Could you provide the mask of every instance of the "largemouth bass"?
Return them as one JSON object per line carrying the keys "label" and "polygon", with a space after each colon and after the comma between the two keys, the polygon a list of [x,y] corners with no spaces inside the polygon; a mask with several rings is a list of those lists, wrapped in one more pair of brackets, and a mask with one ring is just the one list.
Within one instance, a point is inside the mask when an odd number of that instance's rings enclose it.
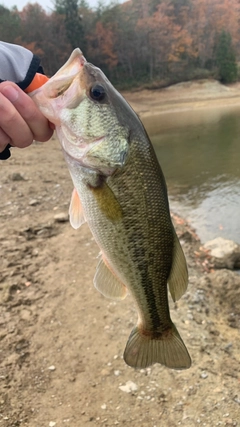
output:
{"label": "largemouth bass", "polygon": [[124,360],[128,365],[138,368],[144,368],[155,363],[160,363],[170,368],[181,369],[189,368],[191,364],[190,356],[170,316],[168,300],[168,285],[173,301],[179,300],[187,288],[188,276],[185,258],[170,217],[167,190],[163,174],[150,141],[140,120],[125,100],[111,84],[101,70],[87,62],[79,49],[75,49],[66,64],[45,84],[39,89],[32,93],[32,97],[46,117],[56,125],[56,130],[74,185],[69,213],[72,226],[77,229],[86,221],[101,251],[101,255],[94,279],[95,287],[107,297],[119,300],[124,298],[128,292],[132,294],[136,304],[138,313],[138,323],[131,333],[124,352]]}

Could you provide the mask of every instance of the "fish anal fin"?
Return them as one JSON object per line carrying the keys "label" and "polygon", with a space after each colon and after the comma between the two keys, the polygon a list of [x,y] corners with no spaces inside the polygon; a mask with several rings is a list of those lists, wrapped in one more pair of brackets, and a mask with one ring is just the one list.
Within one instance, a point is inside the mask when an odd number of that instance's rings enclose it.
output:
{"label": "fish anal fin", "polygon": [[125,285],[120,282],[118,278],[114,275],[107,264],[106,260],[103,258],[101,258],[98,264],[94,278],[94,285],[97,290],[103,295],[108,298],[115,300],[121,300],[125,298],[127,294],[127,289]]}
{"label": "fish anal fin", "polygon": [[187,349],[174,324],[172,323],[171,328],[158,336],[149,334],[145,334],[142,332],[140,327],[136,326],[132,331],[128,340],[124,353],[124,361],[130,366],[136,368],[145,368],[154,364],[159,363],[171,369],[186,369],[191,367],[191,359]]}
{"label": "fish anal fin", "polygon": [[75,229],[79,228],[82,224],[86,222],[84,216],[80,199],[76,189],[74,187],[72,194],[69,210],[69,214],[70,222],[71,226]]}
{"label": "fish anal fin", "polygon": [[173,258],[173,262],[171,271],[168,280],[169,289],[172,297],[173,301],[179,300],[185,292],[187,288],[188,284],[188,271],[185,256],[182,248],[176,233],[174,229],[174,241]]}

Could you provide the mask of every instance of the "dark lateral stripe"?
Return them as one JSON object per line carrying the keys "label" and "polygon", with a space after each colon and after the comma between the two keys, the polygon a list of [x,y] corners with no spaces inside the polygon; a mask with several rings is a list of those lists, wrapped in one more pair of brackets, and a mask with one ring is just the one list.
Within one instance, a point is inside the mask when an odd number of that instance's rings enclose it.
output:
{"label": "dark lateral stripe", "polygon": [[136,227],[136,220],[135,224],[128,218],[128,223],[125,224],[126,230],[126,234],[130,233],[129,240],[129,251],[132,255],[132,260],[140,274],[139,292],[143,292],[145,299],[148,313],[151,320],[153,330],[156,330],[157,328],[166,327],[166,322],[169,317],[169,311],[167,289],[167,280],[171,267],[171,236],[169,236],[169,243],[168,247],[164,253],[164,257],[159,253],[159,263],[155,271],[156,277],[151,277],[148,271],[154,268],[153,264],[157,261],[155,258],[158,254],[149,252],[149,247],[145,248],[143,244],[147,245],[149,242],[143,240],[143,231]]}
{"label": "dark lateral stripe", "polygon": [[137,265],[139,271],[141,276],[141,285],[144,292],[148,309],[149,314],[151,319],[153,329],[159,328],[160,324],[161,326],[162,321],[159,315],[158,310],[156,303],[156,300],[153,287],[153,283],[148,273],[148,264],[145,260]]}

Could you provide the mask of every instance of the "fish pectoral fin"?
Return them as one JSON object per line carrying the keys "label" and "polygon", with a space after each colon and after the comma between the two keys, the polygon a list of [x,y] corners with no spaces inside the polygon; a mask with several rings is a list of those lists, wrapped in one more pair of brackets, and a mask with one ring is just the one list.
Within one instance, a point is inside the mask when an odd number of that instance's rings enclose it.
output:
{"label": "fish pectoral fin", "polygon": [[174,324],[172,323],[171,328],[158,336],[149,334],[144,334],[138,326],[133,329],[128,340],[124,353],[124,360],[129,366],[142,369],[157,363],[164,365],[172,369],[188,369],[191,365],[191,359],[187,349]]}
{"label": "fish pectoral fin", "polygon": [[185,292],[187,288],[188,284],[188,271],[185,256],[175,230],[173,228],[174,232],[174,239],[173,258],[173,262],[171,271],[168,280],[169,289],[174,302],[180,299]]}
{"label": "fish pectoral fin", "polygon": [[113,192],[107,184],[105,181],[101,186],[95,187],[90,187],[91,191],[94,196],[101,211],[108,219],[114,222],[119,220],[123,217],[122,209],[118,201]]}
{"label": "fish pectoral fin", "polygon": [[103,295],[108,298],[115,300],[121,300],[125,298],[127,294],[127,289],[125,285],[121,283],[117,277],[111,272],[105,261],[102,257],[98,264],[94,278],[93,282],[96,289]]}
{"label": "fish pectoral fin", "polygon": [[82,224],[86,222],[83,212],[81,202],[76,189],[74,187],[72,194],[69,210],[69,214],[70,222],[71,226],[75,229],[79,228]]}

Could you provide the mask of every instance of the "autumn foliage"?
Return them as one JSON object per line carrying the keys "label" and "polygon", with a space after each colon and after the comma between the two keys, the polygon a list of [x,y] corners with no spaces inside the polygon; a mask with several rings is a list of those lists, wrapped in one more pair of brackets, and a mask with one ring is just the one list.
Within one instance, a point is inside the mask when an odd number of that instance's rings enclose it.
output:
{"label": "autumn foliage", "polygon": [[114,83],[121,85],[148,85],[154,87],[192,78],[213,77],[221,79],[219,64],[219,44],[225,33],[231,54],[221,59],[221,64],[226,63],[229,68],[229,60],[233,61],[235,69],[234,80],[237,76],[237,61],[240,57],[240,1],[236,0],[129,0],[122,4],[112,4],[108,6],[99,5],[95,10],[91,10],[86,0],[55,0],[54,8],[49,14],[37,3],[28,5],[20,12],[16,7],[10,10],[0,5],[0,39],[6,41],[20,44],[28,48],[41,57],[46,72],[51,76],[65,62],[74,47],[79,46],[89,61],[102,68]]}

